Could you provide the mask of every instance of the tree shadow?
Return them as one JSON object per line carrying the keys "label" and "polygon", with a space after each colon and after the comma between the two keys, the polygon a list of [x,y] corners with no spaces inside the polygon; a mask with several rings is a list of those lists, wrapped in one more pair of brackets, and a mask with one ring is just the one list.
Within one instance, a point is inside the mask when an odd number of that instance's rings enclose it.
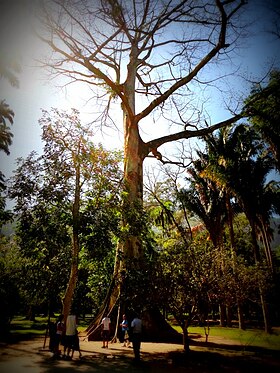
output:
{"label": "tree shadow", "polygon": [[[172,361],[172,366],[187,367],[197,372],[204,371],[219,372],[223,371],[230,372],[246,372],[250,371],[259,372],[264,372],[268,370],[275,373],[280,371],[280,366],[279,351],[255,346],[236,345],[234,344],[231,345],[219,343],[207,342],[199,341],[195,339],[190,339],[190,352],[171,352],[167,355]],[[200,348],[198,350],[191,350],[191,346]]]}

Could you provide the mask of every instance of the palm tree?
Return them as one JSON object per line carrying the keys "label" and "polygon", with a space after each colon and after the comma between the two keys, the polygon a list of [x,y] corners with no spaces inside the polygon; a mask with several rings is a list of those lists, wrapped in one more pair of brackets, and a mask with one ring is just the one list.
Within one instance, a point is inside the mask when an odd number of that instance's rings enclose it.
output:
{"label": "palm tree", "polygon": [[185,207],[196,214],[203,222],[215,247],[221,247],[222,243],[222,227],[224,223],[225,214],[224,207],[225,200],[224,198],[224,194],[217,186],[214,182],[201,176],[207,164],[207,155],[200,152],[198,152],[200,158],[193,163],[193,167],[189,168],[188,171],[190,177],[186,178],[190,185],[188,189],[182,189],[179,194],[180,201]]}
{"label": "palm tree", "polygon": [[[240,125],[228,130],[222,130],[218,137],[210,136],[206,138],[210,161],[208,168],[204,172],[204,176],[216,181],[219,185],[224,187],[231,195],[235,197],[247,217],[251,227],[252,238],[255,261],[257,265],[261,260],[261,255],[257,237],[258,230],[263,234],[265,245],[265,251],[268,267],[272,268],[272,261],[269,232],[267,228],[269,225],[272,209],[271,189],[265,189],[267,176],[273,167],[271,153],[267,153],[263,154],[264,149],[259,137],[251,126]],[[263,292],[260,286],[261,303],[262,303],[266,331],[270,330],[268,318],[268,314]],[[234,240],[232,244],[234,249]],[[269,190],[269,194],[265,191]],[[226,205],[230,208],[230,204]]]}
{"label": "palm tree", "polygon": [[278,171],[280,171],[280,128],[279,124],[280,118],[280,71],[275,70],[271,72],[269,82],[266,89],[259,85],[253,88],[251,94],[246,101],[247,110],[250,114],[250,121],[258,132],[259,132],[268,145],[272,153]]}
{"label": "palm tree", "polygon": [[[7,120],[11,124],[13,124],[14,112],[10,108],[8,104],[3,99],[0,103],[0,150],[3,150],[9,156],[9,147],[12,143],[12,138],[13,136],[7,124]],[[19,81],[16,75],[20,70],[20,65],[16,62],[6,60],[2,55],[0,58],[0,78],[3,78],[9,81],[10,84],[15,87],[19,87]]]}
{"label": "palm tree", "polygon": [[[238,283],[237,272],[237,251],[235,241],[233,223],[233,217],[234,213],[233,208],[233,203],[232,199],[233,195],[231,188],[229,184],[228,172],[231,162],[229,161],[229,157],[227,153],[231,154],[235,144],[235,139],[230,136],[232,127],[227,127],[218,131],[216,135],[212,134],[204,138],[206,142],[206,147],[209,159],[208,164],[201,174],[201,176],[214,182],[217,188],[223,192],[225,201],[225,210],[226,220],[229,230],[231,247],[232,265],[233,273],[236,279]],[[243,314],[242,305],[238,295],[237,296],[237,310],[240,329],[245,329],[245,324]],[[231,315],[230,308],[228,305],[227,310],[227,321],[228,325],[231,325]],[[234,206],[236,210],[236,204]]]}
{"label": "palm tree", "polygon": [[1,101],[0,104],[0,150],[4,151],[8,156],[9,154],[9,147],[12,143],[12,139],[13,135],[10,131],[10,129],[7,125],[7,119],[12,125],[13,121],[14,113],[5,102],[6,101]]}
{"label": "palm tree", "polygon": [[[0,103],[0,151],[4,151],[8,156],[10,153],[9,148],[12,143],[12,138],[13,136],[7,123],[7,121],[11,124],[13,124],[14,112],[10,108],[8,104],[7,105],[4,99]],[[3,55],[0,58],[0,78],[4,78],[8,80],[12,86],[18,87],[19,83],[17,78],[14,72],[19,72],[19,64],[11,64],[4,60]],[[1,194],[5,189],[5,178],[4,174],[0,170],[0,220],[1,224],[10,218],[10,214],[5,211],[6,204],[5,201],[5,197]]]}
{"label": "palm tree", "polygon": [[[198,151],[199,158],[193,162],[193,166],[188,169],[190,176],[186,179],[190,184],[189,189],[183,189],[179,192],[178,196],[183,206],[190,211],[194,212],[204,224],[208,232],[214,247],[218,249],[221,255],[221,270],[223,273],[223,233],[226,214],[225,207],[225,193],[219,188],[215,182],[202,176],[203,172],[207,166],[209,161],[208,154]],[[224,300],[220,300],[220,324],[225,327],[226,309]]]}

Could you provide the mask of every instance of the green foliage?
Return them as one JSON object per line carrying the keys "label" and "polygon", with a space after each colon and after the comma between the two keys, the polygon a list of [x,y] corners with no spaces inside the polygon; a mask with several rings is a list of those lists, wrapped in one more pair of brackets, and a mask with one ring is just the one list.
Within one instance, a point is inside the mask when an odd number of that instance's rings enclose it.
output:
{"label": "green foliage", "polygon": [[180,324],[182,326],[187,319],[189,324],[194,317],[204,320],[211,303],[216,303],[217,287],[217,278],[216,253],[211,243],[206,238],[201,236],[199,239],[193,241],[191,245],[187,247],[182,242],[178,241],[176,245],[172,244],[159,252],[157,260],[157,271],[154,283],[158,288],[161,295],[161,306],[172,313]]}
{"label": "green foliage", "polygon": [[[184,232],[174,229],[179,222],[183,226],[181,219],[183,213],[179,214],[179,210],[173,211],[171,220],[165,220],[164,225],[157,219],[158,213],[165,202],[163,198],[158,206],[150,200],[148,207],[152,217],[155,224],[159,224],[154,229],[154,235],[157,245],[156,265],[153,269],[152,275],[154,287],[160,295],[154,297],[160,307],[172,313],[182,327],[187,322],[190,326],[194,321],[204,324],[209,317],[219,318],[219,304],[228,305],[236,318],[237,300],[243,304],[246,318],[251,319],[254,314],[260,315],[261,309],[259,294],[259,285],[269,295],[272,290],[270,272],[265,265],[265,261],[260,264],[255,265],[251,235],[251,228],[247,218],[244,214],[235,215],[234,223],[235,241],[237,257],[234,266],[231,241],[227,225],[223,230],[219,247],[215,247],[209,240],[209,235],[206,229],[200,226],[200,230],[193,230],[193,240],[185,241]],[[219,190],[214,183],[206,183],[203,187],[198,185],[198,178],[194,178],[193,192],[197,197],[196,201],[201,205],[205,205],[205,210],[201,217],[210,214],[219,195]],[[209,189],[211,184],[216,192],[216,198],[213,192],[211,201],[205,197],[208,192],[203,193],[204,187]],[[177,194],[183,206],[191,209],[191,205],[186,202],[186,196],[185,192]],[[275,303],[275,298],[270,297],[271,301]],[[161,198],[158,193],[157,202]],[[174,202],[172,206],[180,206]],[[161,234],[164,227],[165,234]],[[223,217],[226,218],[226,210]]]}
{"label": "green foliage", "polygon": [[279,127],[280,113],[280,70],[276,70],[271,72],[267,86],[263,87],[260,85],[253,87],[251,94],[245,102],[250,116],[250,121],[261,135],[267,144],[268,150],[272,152],[276,166],[280,172],[280,150],[279,146],[280,142],[280,131]]}
{"label": "green foliage", "polygon": [[[39,157],[33,152],[25,159],[18,159],[18,167],[13,178],[10,180],[9,197],[15,200],[16,236],[19,253],[18,260],[21,276],[18,285],[26,305],[46,308],[49,303],[52,310],[59,310],[71,269],[72,251],[72,237],[74,230],[78,234],[79,244],[79,265],[81,272],[78,278],[77,288],[74,297],[74,303],[78,303],[80,312],[88,311],[100,305],[100,297],[105,293],[100,291],[99,282],[105,290],[112,272],[115,244],[113,237],[118,231],[120,198],[119,191],[121,176],[119,166],[120,152],[107,152],[101,145],[96,146],[90,141],[91,131],[81,126],[78,112],[74,109],[69,114],[52,108],[51,113],[44,111],[40,122],[43,128],[42,138],[45,142],[44,153]],[[73,207],[78,200],[78,214],[73,215]],[[93,300],[91,307],[88,302],[89,297]]]}
{"label": "green foliage", "polygon": [[18,260],[20,263],[20,272],[21,274],[18,285],[21,290],[21,295],[28,306],[39,306],[50,302],[57,307],[60,303],[60,299],[61,293],[68,275],[68,265],[70,258],[70,239],[67,224],[70,218],[67,212],[67,201],[64,205],[57,202],[61,198],[61,193],[56,193],[52,182],[44,178],[44,161],[42,157],[36,158],[34,152],[25,160],[22,159],[18,161],[18,168],[13,179],[13,183],[9,190],[10,197],[16,200],[15,210],[17,223],[16,230],[16,238],[19,250]]}
{"label": "green foliage", "polygon": [[20,307],[20,297],[18,287],[18,282],[19,278],[18,271],[19,266],[14,253],[12,242],[9,242],[9,240],[2,237],[0,243],[0,297],[1,301],[0,314],[0,336],[3,337],[8,333],[9,326],[11,321],[13,317],[18,311]]}
{"label": "green foliage", "polygon": [[[4,151],[8,156],[10,153],[10,148],[12,141],[13,135],[10,128],[8,124],[13,124],[14,118],[14,111],[10,107],[4,100],[0,100],[0,151]],[[0,55],[0,78],[6,78],[12,86],[18,87],[19,83],[18,79],[16,75],[20,70],[18,63],[13,61],[8,61],[6,56]],[[12,218],[10,212],[6,210],[6,196],[3,194],[6,188],[5,175],[0,171],[0,230],[3,224],[7,223]]]}
{"label": "green foliage", "polygon": [[[12,143],[12,138],[13,136],[7,123],[13,124],[14,114],[13,110],[9,106],[3,99],[0,102],[0,150],[4,151],[8,155],[10,152],[9,147]],[[0,78],[6,78],[12,86],[17,87],[19,86],[19,81],[16,75],[20,70],[20,67],[18,63],[13,61],[8,61],[2,54],[0,57]]]}

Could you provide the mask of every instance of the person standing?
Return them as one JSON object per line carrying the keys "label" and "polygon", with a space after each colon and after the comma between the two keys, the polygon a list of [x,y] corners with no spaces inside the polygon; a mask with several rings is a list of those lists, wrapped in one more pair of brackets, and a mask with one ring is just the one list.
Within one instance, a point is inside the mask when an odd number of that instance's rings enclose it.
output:
{"label": "person standing", "polygon": [[[68,315],[67,319],[66,320],[65,341],[64,350],[64,358],[71,360],[71,359],[73,355],[73,352],[71,357],[70,355],[71,350],[74,351],[74,346],[76,341],[77,325],[77,320],[76,315]],[[66,354],[67,351],[67,356]]]}
{"label": "person standing", "polygon": [[131,323],[132,333],[132,341],[135,359],[133,359],[137,362],[140,361],[140,352],[141,342],[142,326],[142,322],[140,318],[136,315],[135,316]]}
{"label": "person standing", "polygon": [[57,320],[56,327],[55,341],[54,346],[54,357],[58,358],[60,355],[60,350],[59,348],[62,341],[63,336],[65,331],[63,320],[64,316],[60,314]]}
{"label": "person standing", "polygon": [[108,348],[108,343],[110,335],[110,327],[111,321],[110,319],[107,315],[102,319],[101,324],[103,328],[102,334],[103,340],[103,344],[102,348]]}
{"label": "person standing", "polygon": [[129,336],[128,332],[129,328],[128,321],[125,314],[124,313],[122,323],[120,325],[122,329],[121,330],[121,342],[123,343],[123,347],[129,347],[130,342],[129,341]]}
{"label": "person standing", "polygon": [[80,343],[79,338],[78,331],[76,328],[76,332],[72,347],[72,352],[71,359],[72,357],[73,359],[74,351],[78,351],[79,352],[79,356],[80,360],[82,358],[82,354],[80,348]]}

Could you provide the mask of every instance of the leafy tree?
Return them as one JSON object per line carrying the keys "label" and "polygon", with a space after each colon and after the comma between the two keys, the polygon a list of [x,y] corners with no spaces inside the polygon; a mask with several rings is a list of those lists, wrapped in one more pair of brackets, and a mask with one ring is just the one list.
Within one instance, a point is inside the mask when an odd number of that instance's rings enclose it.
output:
{"label": "leafy tree", "polygon": [[198,152],[199,158],[193,162],[193,166],[188,168],[188,174],[191,175],[185,179],[189,184],[189,188],[182,188],[179,193],[178,196],[183,206],[185,206],[191,211],[195,213],[204,224],[209,233],[214,246],[222,248],[222,234],[225,221],[225,195],[222,190],[218,187],[214,181],[203,177],[203,173],[209,162],[207,155],[200,152]]}
{"label": "leafy tree", "polygon": [[[16,199],[15,210],[19,224],[18,234],[20,241],[20,246],[28,258],[32,258],[33,267],[29,259],[27,264],[32,266],[27,271],[39,269],[41,267],[51,268],[49,261],[55,264],[56,268],[50,271],[48,278],[56,281],[59,274],[63,277],[62,286],[63,292],[66,279],[68,278],[68,286],[63,297],[63,312],[66,317],[71,306],[78,277],[79,255],[81,248],[80,236],[83,230],[88,229],[94,220],[86,221],[86,214],[83,218],[83,211],[90,210],[90,205],[87,200],[88,189],[94,190],[89,200],[95,198],[100,208],[103,199],[113,200],[118,193],[118,187],[120,183],[117,154],[107,152],[101,147],[95,147],[89,138],[91,132],[81,125],[78,112],[74,109],[69,113],[53,109],[50,114],[45,110],[40,121],[43,131],[42,137],[45,142],[44,154],[36,160],[33,152],[26,160],[21,161],[15,176],[11,181],[10,197]],[[38,283],[44,281],[42,277],[43,273],[38,271]],[[59,255],[63,257],[63,264],[60,269]],[[34,291],[38,287],[33,284]]]}
{"label": "leafy tree", "polygon": [[14,113],[5,102],[6,101],[1,101],[0,106],[0,149],[2,150],[7,154],[9,154],[9,147],[12,143],[12,139],[13,135],[11,132],[9,126],[8,128],[6,121],[8,120],[12,125],[13,121]]}
{"label": "leafy tree", "polygon": [[[216,180],[205,177],[205,172],[209,164],[209,154],[198,151],[198,155],[199,157],[188,170],[190,177],[186,178],[189,183],[189,188],[182,188],[178,194],[178,196],[183,206],[184,206],[195,213],[203,223],[208,232],[211,240],[215,248],[219,251],[221,256],[220,265],[220,270],[224,272],[224,261],[223,257],[224,247],[223,234],[227,216],[226,206],[227,196],[224,190],[217,185]],[[226,316],[226,308],[227,304],[224,299],[220,297],[221,301],[220,306],[220,324],[224,327]]]}
{"label": "leafy tree", "polygon": [[[7,330],[8,324],[15,310],[15,305],[18,299],[17,287],[13,281],[9,271],[5,267],[5,256],[2,250],[6,251],[6,238],[2,236],[2,226],[13,218],[10,211],[6,211],[6,183],[5,176],[0,169],[0,231],[1,258],[0,265],[1,269],[0,284],[0,294],[2,301],[2,312],[0,316],[1,321],[0,324],[0,334],[4,335]],[[8,124],[13,124],[14,112],[4,100],[0,100],[0,151],[4,151],[8,156],[10,153],[9,148],[12,143],[12,139],[13,135]],[[11,85],[18,87],[18,80],[15,73],[19,71],[19,66],[14,64],[8,63],[1,55],[0,60],[0,77],[8,80]]]}
{"label": "leafy tree", "polygon": [[[240,125],[233,129],[224,145],[224,151],[221,153],[215,153],[218,155],[217,160],[219,171],[226,182],[228,187],[237,199],[239,203],[246,215],[251,225],[253,237],[255,244],[254,253],[256,261],[260,261],[260,255],[256,237],[256,229],[259,228],[263,235],[267,237],[268,233],[263,227],[269,226],[270,216],[273,210],[273,198],[271,193],[272,189],[267,188],[267,175],[273,168],[270,155],[263,152],[262,142],[257,134],[251,127]],[[271,256],[271,248],[266,246],[267,265],[272,267]],[[269,193],[269,198],[267,192]]]}
{"label": "leafy tree", "polygon": [[[169,161],[157,149],[164,144],[202,135],[240,119],[241,113],[214,125],[203,128],[204,123],[197,107],[193,107],[191,95],[208,81],[207,74],[212,62],[217,62],[229,45],[234,46],[236,26],[240,24],[239,13],[245,2],[234,0],[225,2],[221,1],[212,2],[166,1],[159,3],[155,1],[122,1],[100,0],[94,3],[86,0],[81,2],[70,1],[66,2],[54,1],[44,8],[45,12],[43,23],[50,36],[45,32],[40,37],[42,41],[48,44],[54,53],[53,58],[43,63],[55,74],[67,76],[72,81],[82,81],[94,88],[96,98],[101,106],[100,96],[108,101],[103,103],[104,111],[99,117],[104,124],[111,122],[110,110],[114,102],[119,103],[123,114],[124,156],[124,177],[127,193],[127,203],[131,205],[126,211],[132,211],[142,204],[143,176],[143,162],[146,157],[151,156],[164,163]],[[124,214],[123,219],[123,227],[130,227],[130,234],[125,235],[125,240],[120,240],[118,249],[120,253],[116,258],[139,258],[140,263],[143,256],[141,239],[131,221]],[[158,129],[159,137],[145,142],[141,134],[145,128],[145,124],[158,109],[161,120],[166,117],[172,129],[167,135],[163,129]],[[116,268],[121,268],[122,264],[116,263]]]}
{"label": "leafy tree", "polygon": [[[255,129],[259,132],[268,145],[269,149],[272,153],[275,161],[275,165],[280,173],[280,150],[279,146],[280,142],[280,131],[279,127],[280,113],[280,71],[274,70],[276,71],[271,72],[269,81],[266,87],[258,85],[253,88],[251,94],[246,101],[247,104],[250,111],[250,116],[249,121],[253,124]],[[268,93],[265,98],[260,94],[265,88]]]}
{"label": "leafy tree", "polygon": [[[0,150],[3,150],[8,156],[9,152],[9,147],[12,143],[12,139],[13,135],[10,130],[7,123],[13,124],[14,112],[5,101],[6,100],[1,100],[0,103]],[[9,81],[10,84],[15,87],[19,87],[19,83],[18,79],[16,75],[20,70],[19,64],[6,60],[1,55],[0,62],[0,78],[3,78]]]}
{"label": "leafy tree", "polygon": [[[14,114],[13,110],[9,106],[4,100],[0,100],[0,151],[4,151],[8,156],[10,153],[9,148],[12,142],[13,135],[8,124],[13,124]],[[19,83],[16,74],[19,70],[19,65],[14,63],[8,62],[1,55],[0,60],[0,77],[8,80],[12,86],[18,87]],[[5,223],[11,218],[11,214],[5,210],[6,206],[6,200],[3,194],[6,188],[5,183],[5,178],[4,174],[0,171],[0,227]]]}
{"label": "leafy tree", "polygon": [[1,237],[0,246],[0,291],[1,301],[2,305],[0,309],[0,340],[4,340],[7,336],[9,331],[9,325],[14,315],[19,311],[21,303],[21,298],[19,293],[18,284],[18,280],[20,280],[19,271],[19,262],[17,257],[18,251],[16,250],[16,246],[14,242],[8,238]]}
{"label": "leafy tree", "polygon": [[[265,251],[268,266],[272,267],[272,260],[267,227],[269,226],[273,203],[271,188],[266,189],[270,192],[267,193],[265,187],[266,177],[272,168],[271,158],[269,154],[264,155],[261,141],[255,131],[249,126],[239,125],[230,130],[220,130],[220,134],[216,135],[207,135],[206,140],[208,155],[208,163],[200,176],[217,184],[217,187],[226,190],[228,195],[228,202],[230,196],[234,196],[245,213],[250,223],[251,229],[255,260],[257,265],[261,259],[259,247],[257,241],[257,227],[264,237]],[[236,250],[234,241],[233,224],[229,224],[233,253],[233,268],[236,268],[235,260]],[[262,299],[266,329],[269,330],[268,321],[268,317],[264,300],[262,294]],[[230,216],[230,204],[228,203],[227,215]]]}
{"label": "leafy tree", "polygon": [[[203,265],[205,264],[204,260],[205,256],[203,254],[200,258],[200,266],[198,266],[194,259],[197,253],[195,243],[187,248],[176,245],[172,248],[170,247],[165,249],[160,257],[160,261],[162,280],[162,282],[165,286],[164,293],[167,301],[166,304],[167,310],[172,313],[179,324],[182,328],[184,336],[184,344],[185,350],[189,349],[188,342],[188,327],[195,318],[203,311],[204,316],[206,311],[204,303],[202,307],[202,299],[208,296],[207,292],[202,291],[202,279],[207,277],[209,275],[206,270],[206,268],[202,269]],[[204,247],[200,242],[199,248],[203,251]],[[211,260],[208,264],[213,263]]]}
{"label": "leafy tree", "polygon": [[[273,204],[270,191],[269,192],[270,198],[268,198],[267,189],[265,185],[268,173],[272,170],[271,158],[268,156],[264,157],[258,153],[258,141],[254,144],[248,130],[244,128],[240,127],[239,140],[235,152],[231,153],[234,164],[232,171],[232,188],[250,223],[252,236],[255,260],[256,264],[259,264],[261,260],[257,238],[257,230],[259,229],[264,239],[266,259],[268,267],[273,268],[271,251],[269,234],[270,224],[270,218]],[[259,288],[263,311],[266,332],[270,332],[270,324],[263,286],[259,282]],[[239,174],[239,178],[233,176]],[[255,150],[255,157],[252,156]]]}
{"label": "leafy tree", "polygon": [[[19,271],[21,275],[18,282],[21,295],[29,309],[29,316],[34,319],[34,311],[44,304],[46,308],[50,302],[51,309],[59,307],[60,297],[64,289],[69,274],[68,265],[70,258],[70,240],[67,225],[70,219],[70,215],[67,211],[67,206],[65,199],[68,194],[56,192],[55,180],[47,177],[45,173],[43,160],[33,152],[25,159],[20,159],[9,189],[9,196],[16,201],[14,209],[16,220],[16,238],[19,249],[18,261],[21,263]],[[60,197],[61,203],[56,202]]]}
{"label": "leafy tree", "polygon": [[[9,154],[9,147],[11,144],[13,135],[10,131],[10,129],[7,124],[7,120],[11,124],[13,124],[14,112],[5,101],[6,100],[1,100],[0,105],[0,149],[4,151],[7,154]],[[20,70],[18,63],[11,62],[6,60],[1,55],[0,62],[0,78],[3,78],[9,81],[10,84],[15,87],[19,87],[19,83],[18,79],[16,75]]]}
{"label": "leafy tree", "polygon": [[[114,154],[110,155],[102,148],[95,148],[90,141],[91,131],[81,126],[77,111],[73,109],[70,114],[53,110],[50,116],[46,111],[41,120],[43,131],[42,139],[46,141],[45,152],[46,156],[50,159],[50,164],[55,175],[61,172],[59,176],[69,181],[69,188],[74,188],[72,196],[70,200],[71,210],[72,250],[71,258],[72,256],[71,271],[68,286],[64,297],[63,314],[68,315],[78,277],[78,260],[80,248],[81,216],[82,200],[82,196],[88,189],[90,180],[93,176],[97,181],[94,185],[100,193],[100,185],[104,178],[113,177],[117,178],[116,167],[109,163],[113,162]],[[119,179],[114,183],[119,184]]]}

